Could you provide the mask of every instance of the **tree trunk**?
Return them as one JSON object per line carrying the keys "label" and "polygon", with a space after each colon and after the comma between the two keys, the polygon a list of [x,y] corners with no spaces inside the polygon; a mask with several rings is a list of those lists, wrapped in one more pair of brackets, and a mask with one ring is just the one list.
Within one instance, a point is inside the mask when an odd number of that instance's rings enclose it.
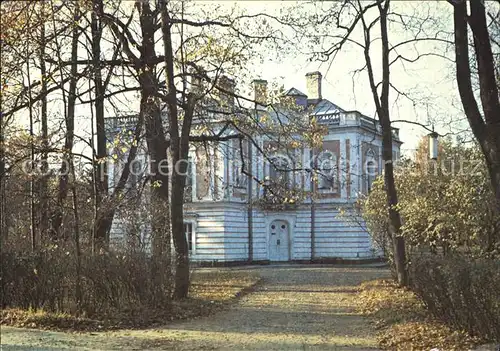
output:
{"label": "tree trunk", "polygon": [[[456,74],[459,91],[464,110],[474,135],[480,145],[486,161],[492,187],[496,201],[496,212],[500,217],[500,137],[500,108],[499,93],[495,78],[495,67],[485,13],[484,3],[477,1],[470,1],[471,14],[467,15],[467,6],[465,0],[454,4],[454,36],[456,60]],[[474,50],[477,60],[481,99],[484,118],[481,114],[473,92],[469,62],[468,29],[468,22],[473,32],[474,44]]]}
{"label": "tree trunk", "polygon": [[171,204],[171,212],[172,230],[177,261],[175,281],[174,299],[182,299],[188,296],[190,283],[189,260],[189,249],[186,236],[184,230],[184,196],[186,181],[186,177],[189,149],[189,135],[193,116],[194,102],[191,95],[188,101],[188,108],[185,112],[181,137],[177,139],[178,143],[171,145],[171,153],[173,166],[172,179]]}
{"label": "tree trunk", "polygon": [[[172,175],[171,212],[172,232],[176,254],[175,288],[173,296],[174,299],[182,299],[187,297],[188,295],[190,283],[189,268],[189,255],[187,241],[184,233],[183,208],[185,177],[178,174],[175,170]],[[174,147],[171,152],[172,156],[175,154]],[[178,157],[175,161],[178,161],[182,158]],[[180,164],[173,161],[173,165]]]}
{"label": "tree trunk", "polygon": [[[60,231],[64,216],[64,202],[67,197],[69,180],[70,166],[72,159],[71,154],[73,149],[74,139],[74,123],[76,99],[77,77],[78,40],[80,32],[77,26],[75,25],[72,32],[71,57],[70,80],[69,85],[67,110],[65,114],[65,121],[66,129],[63,153],[58,184],[57,203],[55,208],[51,216],[51,233],[50,235],[52,239],[57,239],[61,237]],[[75,10],[73,20],[75,23],[80,17],[80,9],[75,2]]]}
{"label": "tree trunk", "polygon": [[408,283],[408,276],[406,266],[406,256],[405,241],[401,234],[401,217],[397,209],[398,199],[394,178],[394,170],[392,156],[393,141],[389,107],[390,75],[389,50],[389,44],[387,22],[387,17],[390,1],[386,0],[377,4],[380,16],[379,18],[381,31],[382,53],[382,89],[379,97],[374,77],[373,67],[370,55],[370,46],[371,42],[370,31],[371,27],[367,26],[365,19],[361,17],[364,29],[365,39],[365,46],[364,53],[370,86],[377,113],[382,129],[382,156],[384,164],[384,178],[387,201],[389,221],[389,232],[393,246],[394,264],[396,272],[398,284],[405,287]]}
{"label": "tree trunk", "polygon": [[145,65],[140,69],[139,80],[141,87],[141,112],[145,121],[146,137],[150,157],[151,185],[152,233],[153,266],[152,274],[155,284],[154,305],[168,305],[170,301],[168,294],[170,293],[170,253],[166,251],[170,240],[170,227],[168,207],[169,201],[169,173],[167,159],[167,144],[163,128],[162,114],[158,94],[159,83],[155,73],[155,43],[154,38],[155,28],[154,17],[148,2],[137,1],[136,5],[139,9],[142,35],[143,41],[141,51],[141,62]]}
{"label": "tree trunk", "polygon": [[5,159],[4,138],[5,140],[4,131],[4,127],[3,120],[0,120],[0,240],[6,244],[8,237],[8,229],[6,215],[6,178],[7,178],[5,173],[6,169],[5,164]]}
{"label": "tree trunk", "polygon": [[76,187],[77,181],[75,173],[74,161],[72,155],[69,156],[70,162],[69,167],[71,170],[73,183],[72,188],[73,215],[75,224],[74,227],[75,254],[76,258],[75,296],[77,315],[81,314],[82,295],[81,278],[81,258],[80,235],[80,218],[78,210],[78,195]]}
{"label": "tree trunk", "polygon": [[394,176],[394,170],[392,157],[393,143],[392,131],[390,118],[389,105],[390,77],[389,48],[389,44],[387,22],[387,16],[390,2],[387,0],[384,7],[379,3],[381,37],[382,41],[382,66],[383,70],[382,89],[380,100],[379,118],[381,123],[382,131],[382,139],[384,170],[384,178],[386,189],[389,217],[389,231],[392,237],[394,253],[394,262],[399,285],[404,286],[408,285],[408,278],[406,266],[406,258],[405,241],[401,234],[401,219],[400,214],[396,207],[398,203],[398,199]]}
{"label": "tree trunk", "polygon": [[34,133],[33,104],[31,84],[31,77],[30,56],[28,52],[26,52],[26,67],[27,71],[26,74],[28,83],[29,115],[29,124],[30,146],[30,163],[31,161],[30,170],[32,173],[30,176],[30,188],[29,192],[30,196],[30,226],[31,248],[33,252],[36,250],[37,241],[36,234],[36,218],[35,207],[34,176],[35,156],[34,137]]}
{"label": "tree trunk", "polygon": [[189,95],[182,125],[182,130],[179,134],[179,120],[178,116],[176,88],[174,80],[174,54],[172,48],[171,23],[166,0],[160,0],[161,20],[161,25],[163,38],[167,92],[167,103],[169,120],[170,136],[170,151],[172,163],[171,192],[170,205],[171,210],[170,214],[173,240],[176,253],[176,264],[174,299],[182,299],[188,296],[190,283],[189,268],[189,253],[187,239],[184,233],[184,189],[186,181],[186,175],[188,154],[189,148],[189,137],[194,108],[194,100],[192,95]]}
{"label": "tree trunk", "polygon": [[[43,243],[47,235],[49,226],[48,205],[48,150],[48,127],[47,120],[48,122],[47,109],[47,72],[45,62],[45,47],[46,43],[45,32],[45,23],[41,22],[40,41],[40,58],[41,88],[41,94],[44,96],[41,100],[41,128],[42,136],[41,170],[40,187],[40,214],[39,212],[40,220],[40,243]],[[44,7],[42,3],[42,12]]]}
{"label": "tree trunk", "polygon": [[492,186],[495,195],[496,201],[497,214],[500,215],[500,101],[499,88],[496,81],[495,70],[495,65],[486,18],[484,2],[478,1],[471,1],[470,5],[471,11],[469,22],[473,33],[474,45],[477,60],[480,89],[480,95],[486,128],[486,134],[481,142],[482,148],[486,158]]}
{"label": "tree trunk", "polygon": [[[398,283],[402,286],[406,286],[408,283],[406,264],[406,252],[405,241],[401,234],[401,218],[399,212],[396,208],[398,201],[397,191],[395,185],[392,155],[392,136],[390,122],[389,120],[389,127],[384,130],[383,127],[383,147],[384,175],[384,181],[386,189],[387,201],[389,216],[389,232],[391,236],[393,247],[394,262]],[[385,122],[387,124],[387,118]]]}
{"label": "tree trunk", "polygon": [[108,215],[108,211],[105,211],[105,200],[108,194],[108,181],[106,155],[106,137],[104,113],[104,89],[101,68],[101,46],[102,28],[103,0],[92,0],[93,8],[91,18],[92,44],[93,76],[95,91],[95,113],[97,140],[97,155],[96,176],[95,195],[97,212],[94,227],[94,249],[96,253],[103,249],[107,249],[108,239],[108,233],[106,230],[110,225],[110,220]]}

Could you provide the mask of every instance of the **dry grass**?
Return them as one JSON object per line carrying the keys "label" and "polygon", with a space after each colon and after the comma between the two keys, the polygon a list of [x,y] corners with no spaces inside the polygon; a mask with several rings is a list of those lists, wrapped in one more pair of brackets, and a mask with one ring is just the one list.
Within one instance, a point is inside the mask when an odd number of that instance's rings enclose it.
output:
{"label": "dry grass", "polygon": [[246,272],[230,271],[219,271],[215,272],[211,271],[199,271],[192,274],[192,283],[190,291],[190,296],[192,299],[196,299],[204,301],[225,302],[231,301],[252,290],[260,279],[259,275]]}
{"label": "dry grass", "polygon": [[436,348],[442,351],[447,350],[468,350],[478,341],[471,337],[465,332],[452,330],[447,326],[431,317],[423,304],[414,293],[406,289],[398,288],[394,282],[386,280],[377,280],[361,284],[359,307],[364,315],[372,317],[378,330],[377,340],[380,347],[386,350],[429,350]]}
{"label": "dry grass", "polygon": [[107,314],[95,319],[84,318],[62,313],[52,313],[40,310],[2,309],[0,313],[0,325],[51,330],[63,330],[86,331],[109,330],[127,328],[132,329],[149,327],[161,325],[171,321],[194,318],[211,314],[225,307],[247,292],[251,291],[260,279],[258,275],[249,273],[220,271],[212,272],[195,272],[192,277],[192,284],[189,298],[183,301],[174,302],[170,310],[146,309],[135,309],[111,315]]}
{"label": "dry grass", "polygon": [[1,316],[0,325],[4,325],[29,328],[34,328],[54,330],[97,330],[102,329],[102,321],[78,317],[63,313],[52,313],[41,310],[26,310],[10,308],[0,310],[0,318]]}

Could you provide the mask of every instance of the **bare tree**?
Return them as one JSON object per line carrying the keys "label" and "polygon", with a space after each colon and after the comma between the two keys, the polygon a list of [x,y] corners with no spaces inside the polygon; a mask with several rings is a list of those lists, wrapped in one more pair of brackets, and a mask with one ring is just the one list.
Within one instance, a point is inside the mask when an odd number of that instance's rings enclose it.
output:
{"label": "bare tree", "polygon": [[[387,209],[389,217],[389,232],[392,242],[394,258],[394,263],[398,281],[400,285],[407,285],[408,279],[406,268],[406,258],[405,241],[401,234],[401,218],[397,208],[398,202],[398,197],[394,181],[393,146],[393,133],[391,115],[391,104],[400,97],[411,99],[403,90],[398,89],[390,74],[392,66],[397,63],[412,63],[426,56],[441,56],[437,53],[418,50],[417,45],[423,41],[447,44],[445,37],[427,31],[431,17],[420,18],[416,14],[410,15],[392,10],[390,0],[378,0],[373,2],[349,1],[344,1],[331,6],[330,10],[313,18],[314,28],[324,26],[325,30],[311,35],[313,42],[322,44],[320,48],[315,47],[313,51],[316,58],[323,61],[330,61],[330,65],[334,64],[337,54],[349,47],[361,50],[363,59],[362,67],[355,71],[356,74],[363,71],[367,73],[368,81],[375,109],[381,128],[382,145],[383,173],[387,198]],[[403,31],[414,26],[413,21],[418,21],[418,30],[397,42],[391,41],[389,25],[399,26]],[[404,48],[415,46],[409,53]],[[391,92],[395,93],[396,97],[391,99]],[[380,40],[380,46],[373,44]]]}
{"label": "bare tree", "polygon": [[[189,143],[215,143],[245,139],[259,149],[254,132],[266,132],[251,108],[256,102],[228,89],[221,78],[223,74],[244,75],[244,63],[256,55],[254,46],[268,41],[275,45],[281,34],[260,25],[276,19],[266,14],[246,15],[227,10],[224,14],[209,6],[204,11],[186,12],[184,3],[141,1],[105,5],[101,0],[93,0],[90,4],[74,3],[52,4],[52,26],[47,26],[43,47],[37,46],[37,60],[48,79],[41,81],[33,80],[14,94],[4,116],[9,118],[28,109],[33,113],[35,104],[41,103],[44,123],[41,140],[46,140],[51,133],[50,122],[60,122],[61,128],[52,132],[60,138],[52,145],[34,146],[32,154],[50,158],[52,154],[62,157],[53,201],[56,205],[50,216],[52,237],[67,239],[74,235],[77,259],[85,252],[85,226],[82,205],[75,185],[78,178],[89,179],[84,171],[77,175],[78,159],[91,162],[95,204],[95,217],[86,223],[92,228],[93,251],[107,251],[111,227],[130,179],[130,163],[137,157],[140,140],[146,141],[150,173],[148,199],[153,210],[150,224],[154,266],[150,272],[155,288],[154,304],[166,306],[170,299],[170,243],[172,235],[177,265],[174,298],[186,298],[189,288],[189,264],[188,247],[184,231],[183,211]],[[123,169],[114,176],[117,181],[112,189],[108,188],[105,114],[109,105],[119,112],[114,99],[136,91],[140,94],[139,111]],[[90,142],[79,133],[76,124],[78,102],[91,108],[90,127],[96,126],[96,147],[94,151],[93,134]],[[54,100],[63,105],[62,119],[57,120],[46,105]],[[80,142],[91,145],[92,156],[77,154],[75,145]],[[64,8],[67,21],[53,16],[57,8]],[[203,87],[196,92],[190,79],[198,79]],[[243,165],[242,172],[262,183]],[[225,117],[214,124],[212,114]],[[198,130],[192,129],[193,121],[200,124]],[[68,205],[69,196],[73,196],[73,205]],[[110,58],[109,46],[115,50]],[[275,128],[287,129],[281,124]],[[276,129],[268,134],[275,135]]]}
{"label": "bare tree", "polygon": [[[406,256],[404,239],[401,234],[401,218],[397,208],[398,198],[394,180],[393,151],[393,140],[390,111],[390,102],[389,97],[391,88],[390,71],[390,65],[395,62],[390,60],[390,51],[388,21],[390,0],[381,0],[366,4],[359,1],[346,1],[338,5],[340,9],[332,18],[337,23],[337,27],[344,30],[344,34],[338,36],[334,44],[325,51],[321,52],[323,59],[331,59],[348,43],[352,43],[363,49],[364,66],[366,70],[376,112],[382,128],[382,157],[384,165],[384,177],[387,200],[387,209],[389,216],[389,233],[393,243],[394,262],[398,283],[403,286],[408,284],[406,265]],[[376,68],[372,51],[374,30],[378,27],[381,41],[380,56],[381,66]],[[359,26],[362,31],[362,40],[358,41],[354,33]],[[341,16],[345,13],[351,13],[355,14],[348,19],[347,26]],[[366,14],[372,9],[377,9],[376,14],[370,17]],[[375,76],[381,71],[381,81],[377,82]]]}
{"label": "bare tree", "polygon": [[98,251],[102,248],[106,247],[108,240],[106,231],[109,221],[109,217],[102,215],[107,212],[103,210],[104,199],[107,195],[108,189],[108,185],[106,155],[106,139],[104,107],[104,87],[102,78],[101,49],[101,41],[103,33],[103,17],[104,9],[102,0],[92,0],[91,26],[92,38],[92,53],[93,79],[95,91],[95,99],[94,103],[97,140],[97,159],[95,183],[95,199],[96,213],[95,226],[93,234],[95,250]]}
{"label": "bare tree", "polygon": [[378,94],[373,71],[373,67],[370,55],[370,46],[371,42],[370,33],[370,28],[363,16],[362,20],[365,38],[365,44],[364,55],[367,67],[370,85],[376,107],[378,117],[382,127],[382,156],[384,163],[384,175],[387,197],[389,216],[389,232],[393,241],[394,261],[399,284],[404,286],[408,284],[408,280],[406,268],[406,255],[404,239],[401,234],[401,217],[397,209],[398,199],[394,178],[394,169],[392,160],[393,141],[389,105],[390,77],[389,44],[387,24],[387,19],[390,1],[386,0],[385,2],[377,2],[377,6],[380,16],[380,28],[382,44],[382,88],[380,96]]}
{"label": "bare tree", "polygon": [[[72,161],[72,155],[74,142],[75,124],[75,107],[77,99],[77,83],[79,78],[77,74],[78,68],[76,61],[78,57],[78,40],[81,32],[77,24],[81,16],[81,12],[78,3],[75,3],[73,16],[74,26],[73,24],[71,43],[71,60],[72,62],[70,71],[68,97],[65,99],[64,112],[65,133],[62,159],[58,184],[56,206],[51,216],[51,238],[56,239],[61,238],[60,228],[63,222],[64,212],[64,203],[69,190],[69,175],[70,171],[69,166]],[[58,64],[62,71],[62,63],[61,54],[59,51]],[[61,70],[61,81],[65,78]],[[60,88],[64,91],[64,85]]]}
{"label": "bare tree", "polygon": [[[495,61],[492,46],[492,37],[489,32],[485,6],[485,2],[477,1],[470,1],[470,13],[467,12],[467,1],[448,1],[453,5],[454,19],[454,38],[456,61],[456,77],[463,108],[473,133],[480,145],[485,158],[496,200],[497,211],[500,215],[500,112],[499,89],[496,79]],[[473,55],[477,65],[477,77],[479,81],[479,93],[481,102],[482,114],[475,96],[471,76],[469,39],[469,27],[472,31],[473,37]]]}

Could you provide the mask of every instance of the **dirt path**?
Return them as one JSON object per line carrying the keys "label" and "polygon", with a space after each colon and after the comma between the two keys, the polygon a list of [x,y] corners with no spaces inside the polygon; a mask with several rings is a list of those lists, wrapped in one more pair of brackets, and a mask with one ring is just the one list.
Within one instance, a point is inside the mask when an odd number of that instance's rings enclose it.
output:
{"label": "dirt path", "polygon": [[375,349],[375,342],[372,331],[365,320],[355,312],[356,286],[363,281],[388,276],[388,271],[377,268],[356,268],[304,265],[273,266],[240,268],[236,269],[257,271],[264,278],[263,282],[255,292],[246,296],[230,309],[212,316],[188,321],[174,323],[159,329],[137,330],[126,330],[97,333],[73,333],[51,332],[5,327],[1,328],[1,338],[2,350],[26,350],[30,349],[45,350],[70,349],[89,350],[142,350],[146,349],[169,350],[369,350]]}

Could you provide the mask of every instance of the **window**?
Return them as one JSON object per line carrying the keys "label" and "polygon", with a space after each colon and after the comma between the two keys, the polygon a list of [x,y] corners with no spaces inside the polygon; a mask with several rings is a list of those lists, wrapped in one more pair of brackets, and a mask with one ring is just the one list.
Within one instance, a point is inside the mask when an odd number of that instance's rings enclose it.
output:
{"label": "window", "polygon": [[[241,190],[245,190],[247,186],[247,180],[248,176],[242,173],[242,163],[240,149],[240,140],[233,140],[231,145],[231,156],[230,160],[232,169],[232,182],[233,186],[237,188],[241,188]],[[243,156],[245,160],[247,168],[250,161],[247,156],[248,156],[248,143],[243,141]]]}
{"label": "window", "polygon": [[194,244],[194,238],[193,223],[191,222],[185,222],[184,225],[184,231],[188,245],[189,254],[193,252]]}
{"label": "window", "polygon": [[188,157],[186,173],[186,180],[185,187],[184,198],[186,202],[192,202],[193,200],[193,185],[194,181],[193,162],[192,157]]}
{"label": "window", "polygon": [[335,174],[337,167],[337,159],[334,154],[328,151],[325,151],[320,154],[318,158],[318,175],[319,173],[318,181],[318,185],[319,189],[333,191],[335,187]]}
{"label": "window", "polygon": [[143,168],[142,170],[142,164],[140,159],[136,158],[131,162],[130,167],[130,185],[133,187],[139,186],[138,185],[140,178],[141,180]]}
{"label": "window", "polygon": [[368,192],[370,192],[372,188],[373,182],[374,182],[377,175],[377,167],[375,162],[371,160],[367,162],[367,188]]}
{"label": "window", "polygon": [[187,187],[191,188],[193,184],[193,161],[191,157],[188,157],[188,160],[186,174],[186,187]]}
{"label": "window", "polygon": [[368,194],[371,190],[374,182],[378,174],[378,169],[376,160],[376,156],[372,149],[369,149],[366,154],[365,170],[366,178],[366,187]]}
{"label": "window", "polygon": [[246,189],[247,183],[247,176],[240,172],[239,172],[237,176],[236,177],[236,182],[235,180],[236,187],[243,188],[241,189]]}
{"label": "window", "polygon": [[241,172],[241,165],[237,162],[236,161],[233,165],[233,172],[234,170],[233,177],[233,183],[235,187],[240,188],[246,189],[247,185],[247,176]]}
{"label": "window", "polygon": [[288,160],[282,157],[275,157],[272,162],[269,166],[269,179],[273,182],[281,185],[285,187],[290,187],[290,177],[289,164]]}

